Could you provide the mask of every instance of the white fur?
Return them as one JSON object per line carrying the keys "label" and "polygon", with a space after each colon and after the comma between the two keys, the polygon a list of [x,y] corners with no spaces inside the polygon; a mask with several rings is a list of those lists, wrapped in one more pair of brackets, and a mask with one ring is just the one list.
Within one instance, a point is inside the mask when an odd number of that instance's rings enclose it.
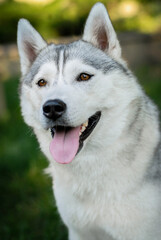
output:
{"label": "white fur", "polygon": [[[61,55],[58,72],[55,62],[50,61],[43,64],[34,78],[32,82],[32,86],[22,85],[21,103],[23,116],[28,125],[32,126],[39,142],[41,149],[50,161],[50,166],[48,170],[53,179],[53,187],[57,205],[61,216],[64,222],[69,228],[69,240],[103,240],[107,239],[124,240],[161,240],[161,191],[160,184],[146,179],[147,171],[152,161],[152,156],[160,138],[156,109],[154,105],[147,98],[133,76],[130,77],[119,70],[112,71],[106,74],[94,68],[83,63],[79,58],[75,60],[69,60],[63,68],[63,55]],[[83,123],[92,115],[101,108],[102,112],[101,119],[94,130],[84,143],[84,147],[71,163],[67,165],[62,165],[55,162],[52,157],[49,151],[49,147],[51,140],[51,136],[50,131],[45,130],[46,123],[42,111],[42,106],[47,99],[51,99],[52,96],[53,99],[58,97],[65,102],[68,107],[66,118],[72,126],[77,126]],[[86,24],[83,39],[98,47],[100,47],[96,37],[97,24],[101,24],[106,31],[108,38],[109,45],[103,50],[122,63],[120,47],[111,23],[105,9],[102,4],[97,4],[93,7]],[[138,141],[136,138],[136,132],[128,133],[128,124],[133,119],[134,111],[137,105],[138,100],[142,107],[141,118],[139,125],[142,129]],[[76,82],[75,78],[78,73],[87,71],[95,75],[90,82],[82,83]],[[25,73],[26,69],[24,62],[27,56],[25,55],[22,46],[22,29],[20,29],[19,44],[19,48],[21,60],[22,72]],[[40,78],[44,78],[49,82],[45,88],[40,88],[35,84]],[[44,43],[32,29],[33,38],[39,38],[36,46],[44,47]],[[132,153],[133,147],[140,140],[140,143],[135,150],[135,154],[126,152],[129,149]],[[28,36],[28,30],[26,27],[23,33]],[[22,28],[28,23],[23,22]]]}
{"label": "white fur", "polygon": [[[107,12],[103,4],[99,3],[95,4],[91,11],[86,23],[83,36],[83,40],[93,43],[96,46],[101,48],[101,43],[105,44],[105,50],[114,58],[119,59],[121,56],[121,50],[120,45],[117,38],[109,17]],[[108,41],[109,42],[105,43],[105,39],[102,39],[102,38],[98,40],[99,33],[100,34],[103,34],[103,38],[107,37]]]}
{"label": "white fur", "polygon": [[40,50],[47,46],[47,44],[40,35],[31,25],[27,20],[23,19],[21,19],[18,24],[18,34],[17,39],[18,49],[20,57],[21,69],[22,75],[25,75],[27,72],[32,63],[30,59],[30,55],[29,46],[30,44],[32,46],[34,51],[35,51],[35,57],[40,51]]}

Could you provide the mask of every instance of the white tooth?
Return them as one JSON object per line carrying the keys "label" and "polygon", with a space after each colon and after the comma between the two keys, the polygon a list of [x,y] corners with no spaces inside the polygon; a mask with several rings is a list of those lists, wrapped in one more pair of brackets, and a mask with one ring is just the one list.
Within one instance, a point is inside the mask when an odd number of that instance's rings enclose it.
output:
{"label": "white tooth", "polygon": [[81,130],[80,128],[79,136],[83,133],[88,125],[88,121],[87,121],[81,125]]}
{"label": "white tooth", "polygon": [[86,127],[88,126],[88,121],[87,121],[82,125]]}

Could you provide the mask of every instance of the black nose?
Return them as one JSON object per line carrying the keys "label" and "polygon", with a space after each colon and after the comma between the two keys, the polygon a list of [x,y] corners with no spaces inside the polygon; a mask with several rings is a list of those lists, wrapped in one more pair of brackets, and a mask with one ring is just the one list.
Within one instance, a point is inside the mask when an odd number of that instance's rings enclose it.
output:
{"label": "black nose", "polygon": [[53,100],[49,100],[46,102],[45,103],[43,106],[43,113],[46,117],[50,119],[55,120],[62,116],[66,109],[66,104],[62,101],[59,99],[55,99]]}

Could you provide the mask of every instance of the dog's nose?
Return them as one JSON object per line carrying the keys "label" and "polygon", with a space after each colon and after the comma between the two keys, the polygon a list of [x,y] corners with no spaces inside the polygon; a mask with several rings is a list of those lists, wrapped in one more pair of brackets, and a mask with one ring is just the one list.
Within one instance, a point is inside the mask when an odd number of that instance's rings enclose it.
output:
{"label": "dog's nose", "polygon": [[62,101],[59,99],[56,99],[52,100],[48,100],[48,101],[44,103],[43,108],[43,113],[46,117],[50,119],[55,120],[62,116],[66,109],[66,104]]}

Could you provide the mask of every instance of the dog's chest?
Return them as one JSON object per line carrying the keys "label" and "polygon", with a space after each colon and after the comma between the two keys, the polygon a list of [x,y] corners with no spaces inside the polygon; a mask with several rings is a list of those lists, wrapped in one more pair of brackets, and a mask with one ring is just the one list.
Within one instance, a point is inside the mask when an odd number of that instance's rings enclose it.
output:
{"label": "dog's chest", "polygon": [[112,226],[114,222],[119,225],[120,218],[117,217],[120,213],[120,209],[122,209],[121,203],[117,200],[116,200],[113,192],[111,192],[111,189],[108,191],[106,186],[102,184],[99,187],[95,181],[91,183],[90,179],[87,183],[87,177],[85,182],[81,181],[78,182],[74,179],[71,183],[71,181],[67,182],[66,180],[60,182],[55,181],[54,187],[54,191],[57,204],[60,214],[64,221],[68,226],[73,225],[76,227],[83,228],[89,226],[89,228],[93,228],[94,226],[100,228],[102,227],[102,222],[106,222],[107,225]]}

